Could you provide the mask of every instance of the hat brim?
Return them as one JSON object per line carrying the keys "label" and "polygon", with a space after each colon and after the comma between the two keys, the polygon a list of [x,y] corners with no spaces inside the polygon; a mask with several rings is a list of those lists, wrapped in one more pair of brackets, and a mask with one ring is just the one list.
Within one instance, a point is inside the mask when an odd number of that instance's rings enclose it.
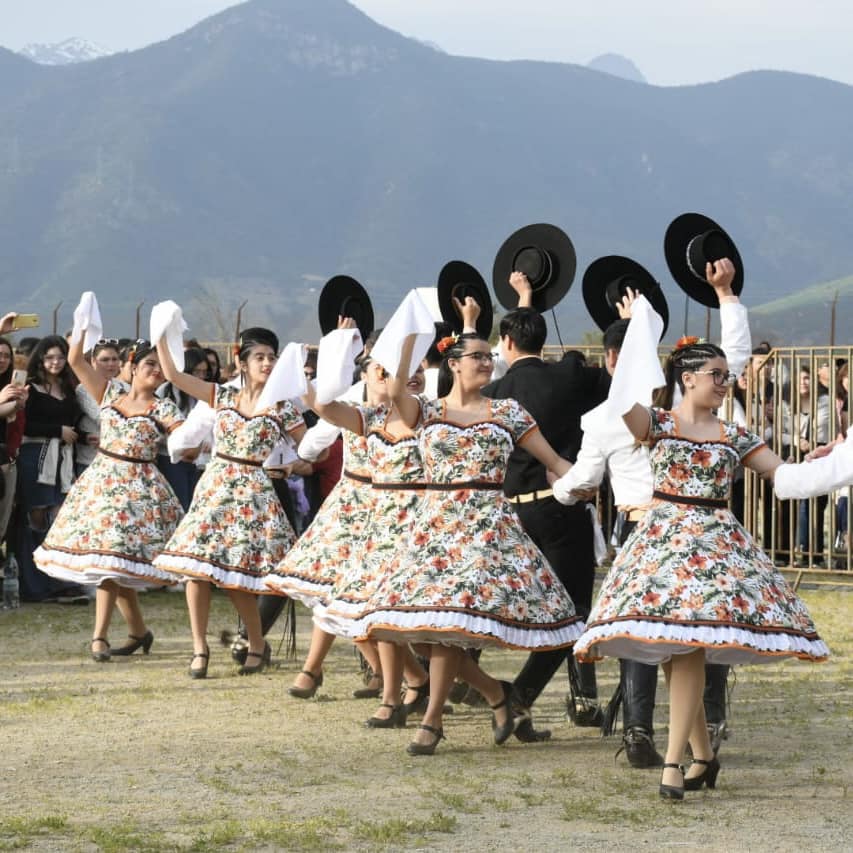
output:
{"label": "hat brim", "polygon": [[318,305],[319,323],[323,335],[327,334],[337,328],[339,315],[349,316],[354,318],[364,343],[374,328],[374,312],[369,296],[363,286],[351,276],[339,275],[328,280],[321,292]]}
{"label": "hat brim", "polygon": [[685,213],[673,220],[666,232],[664,240],[664,253],[671,275],[678,285],[694,300],[708,307],[719,308],[719,301],[711,285],[698,279],[691,270],[687,261],[687,252],[690,242],[696,237],[708,231],[717,230],[724,234],[734,248],[732,260],[735,268],[735,275],[732,285],[733,294],[740,295],[744,284],[744,271],[742,259],[729,234],[709,217],[696,213]]}
{"label": "hat brim", "polygon": [[514,272],[514,260],[521,251],[528,247],[535,247],[551,256],[556,266],[553,276],[540,287],[534,287],[532,302],[537,311],[543,312],[557,305],[571,288],[575,276],[577,263],[575,249],[569,236],[559,228],[553,225],[542,223],[526,226],[513,233],[503,244],[497,253],[493,268],[493,288],[498,302],[509,311],[518,307],[518,295],[509,284],[510,275]]}
{"label": "hat brim", "polygon": [[453,296],[460,285],[468,286],[481,307],[481,311],[476,323],[477,333],[486,340],[490,337],[493,321],[493,310],[491,294],[481,274],[471,265],[462,261],[449,261],[442,269],[439,275],[437,284],[438,302],[443,320],[451,325],[454,332],[461,333],[463,328],[463,321],[453,305]]}
{"label": "hat brim", "polygon": [[617,310],[610,305],[607,298],[607,288],[610,283],[629,274],[636,282],[638,291],[647,298],[654,309],[661,317],[664,323],[661,338],[666,334],[669,320],[668,304],[659,284],[651,274],[641,265],[632,259],[622,256],[605,256],[591,263],[584,274],[582,282],[583,299],[592,318],[603,332],[614,322],[620,319]]}

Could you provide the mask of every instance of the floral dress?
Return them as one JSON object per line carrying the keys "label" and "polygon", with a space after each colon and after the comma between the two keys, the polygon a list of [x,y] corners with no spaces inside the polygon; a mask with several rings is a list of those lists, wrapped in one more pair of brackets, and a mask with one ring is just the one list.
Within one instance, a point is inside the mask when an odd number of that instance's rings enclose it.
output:
{"label": "floral dress", "polygon": [[655,492],[651,507],[624,544],[604,582],[588,622],[588,628],[575,647],[576,656],[596,658],[605,655],[658,664],[677,654],[704,648],[708,663],[733,664],[767,661],[786,656],[818,661],[829,655],[803,603],[727,507],[730,487],[737,465],[763,446],[763,440],[736,424],[720,421],[719,441],[694,441],[680,435],[677,417],[671,412],[652,409],[650,439]]}
{"label": "floral dress", "polygon": [[145,413],[127,416],[121,409],[120,399],[126,392],[121,383],[113,379],[107,384],[100,406],[100,447],[97,456],[72,487],[42,546],[35,551],[34,558],[39,569],[54,577],[84,585],[98,585],[108,579],[124,587],[140,589],[176,583],[176,576],[151,564],[174,531],[183,513],[173,491],[155,464],[158,443],[184,419],[173,401],[156,399]]}
{"label": "floral dress", "polygon": [[395,437],[386,428],[392,410],[387,406],[360,409],[363,424],[362,431],[367,437],[368,458],[372,479],[373,498],[359,550],[359,561],[348,561],[343,571],[339,573],[326,605],[315,609],[313,622],[329,633],[352,637],[359,633],[357,619],[361,616],[369,599],[385,576],[397,552],[408,540],[416,512],[424,493],[424,475],[416,433]]}
{"label": "floral dress", "polygon": [[513,399],[485,401],[489,411],[483,420],[465,425],[447,419],[445,399],[424,403],[418,442],[426,481],[424,496],[415,510],[410,537],[402,543],[357,625],[361,637],[402,642],[428,642],[474,647],[492,645],[529,650],[567,647],[580,635],[584,627],[563,585],[525,531],[501,489],[506,464],[515,444],[521,442],[537,428],[531,416]]}
{"label": "floral dress", "polygon": [[237,409],[239,389],[216,386],[210,404],[216,411],[214,430],[215,452],[198,483],[189,510],[154,565],[185,578],[207,580],[220,587],[257,593],[268,592],[263,578],[284,556],[294,539],[294,534],[262,463],[285,434],[303,425],[302,417],[288,400],[248,418]]}
{"label": "floral dress", "polygon": [[368,460],[366,437],[349,431],[343,430],[343,472],[341,478],[326,498],[312,522],[280,563],[265,579],[270,590],[285,594],[313,608],[324,604],[336,580],[351,563],[360,564],[360,548],[374,496],[371,489],[371,472]]}

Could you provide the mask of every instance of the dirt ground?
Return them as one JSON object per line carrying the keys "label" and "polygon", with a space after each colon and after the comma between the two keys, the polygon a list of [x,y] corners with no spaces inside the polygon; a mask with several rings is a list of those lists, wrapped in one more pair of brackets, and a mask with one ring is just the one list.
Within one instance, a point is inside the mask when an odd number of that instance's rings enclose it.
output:
{"label": "dirt ground", "polygon": [[[780,663],[737,669],[730,714],[731,736],[720,752],[722,768],[716,791],[689,794],[683,803],[661,803],[657,794],[659,771],[630,770],[623,757],[613,760],[620,738],[601,739],[596,730],[574,728],[564,717],[565,674],[560,672],[536,706],[536,725],[553,728],[554,738],[545,744],[493,746],[487,712],[462,705],[446,721],[446,738],[433,758],[410,758],[404,751],[412,730],[370,731],[363,726],[375,703],[350,697],[360,683],[350,645],[338,642],[328,660],[325,683],[315,699],[301,702],[285,694],[300,660],[283,660],[260,676],[238,678],[227,651],[213,642],[219,628],[234,627],[234,614],[224,596],[215,596],[211,624],[211,677],[204,682],[188,679],[189,637],[183,596],[165,591],[145,595],[142,603],[156,639],[151,654],[98,665],[87,656],[93,608],[38,604],[0,614],[0,849],[105,851],[322,850],[600,850],[818,851],[853,849],[851,806],[853,631],[853,592],[809,591],[803,593],[834,656],[828,664]],[[512,677],[524,659],[520,653],[486,652],[485,667],[498,677]],[[599,668],[600,693],[608,698],[616,681],[617,666],[609,660]],[[666,695],[661,681],[656,719],[658,745],[665,741]],[[299,609],[299,659],[306,650],[310,619]],[[111,641],[122,644],[122,626],[115,623]]]}

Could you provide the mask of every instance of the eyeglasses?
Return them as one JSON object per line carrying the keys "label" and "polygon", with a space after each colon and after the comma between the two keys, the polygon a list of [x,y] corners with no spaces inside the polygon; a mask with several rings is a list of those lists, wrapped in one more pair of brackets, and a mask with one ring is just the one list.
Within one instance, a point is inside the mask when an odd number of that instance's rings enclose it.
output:
{"label": "eyeglasses", "polygon": [[732,371],[724,372],[719,369],[713,369],[709,370],[697,370],[689,371],[695,374],[703,374],[712,376],[714,385],[719,386],[731,385],[736,381],[737,377]]}
{"label": "eyeglasses", "polygon": [[119,344],[119,340],[112,338],[101,338],[96,342],[95,346],[115,346]]}
{"label": "eyeglasses", "polygon": [[480,364],[493,363],[495,359],[495,355],[491,352],[487,352],[475,351],[477,352],[464,353],[458,357],[461,358],[470,357]]}

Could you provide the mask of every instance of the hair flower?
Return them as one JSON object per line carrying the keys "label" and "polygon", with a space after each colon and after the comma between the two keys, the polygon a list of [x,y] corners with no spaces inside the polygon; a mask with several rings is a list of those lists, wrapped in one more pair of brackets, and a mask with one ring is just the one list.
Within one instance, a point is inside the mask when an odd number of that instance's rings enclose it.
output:
{"label": "hair flower", "polygon": [[678,339],[675,345],[676,350],[700,344],[706,343],[705,339],[697,336],[683,336]]}
{"label": "hair flower", "polygon": [[438,341],[436,347],[439,353],[443,354],[457,343],[459,339],[459,335],[456,332],[450,335],[445,337]]}

